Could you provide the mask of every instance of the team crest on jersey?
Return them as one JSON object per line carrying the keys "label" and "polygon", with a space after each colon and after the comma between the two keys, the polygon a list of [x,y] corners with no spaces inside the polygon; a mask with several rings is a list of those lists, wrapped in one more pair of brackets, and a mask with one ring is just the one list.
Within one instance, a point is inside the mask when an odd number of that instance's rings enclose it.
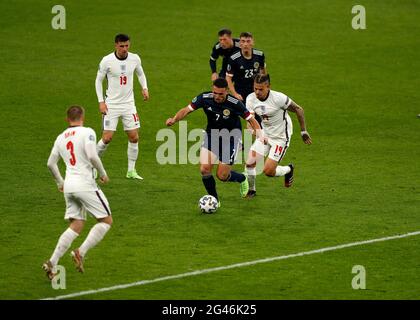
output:
{"label": "team crest on jersey", "polygon": [[227,117],[230,115],[230,110],[226,109],[223,110],[223,115]]}
{"label": "team crest on jersey", "polygon": [[124,72],[126,71],[126,65],[120,65],[121,71]]}
{"label": "team crest on jersey", "polygon": [[255,62],[254,64],[254,68],[257,69],[259,68],[259,62]]}

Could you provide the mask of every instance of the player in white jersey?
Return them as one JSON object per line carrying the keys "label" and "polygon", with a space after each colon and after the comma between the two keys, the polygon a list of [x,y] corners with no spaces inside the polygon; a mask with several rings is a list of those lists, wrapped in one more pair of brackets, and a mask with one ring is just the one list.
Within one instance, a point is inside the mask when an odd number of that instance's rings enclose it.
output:
{"label": "player in white jersey", "polygon": [[[103,115],[103,131],[102,138],[97,145],[97,150],[100,157],[107,148],[117,128],[119,118],[122,119],[124,130],[127,134],[128,138],[128,147],[127,151],[128,161],[128,168],[126,177],[133,179],[143,179],[136,172],[135,166],[138,156],[138,144],[139,136],[138,129],[140,125],[139,117],[136,109],[133,90],[134,73],[136,74],[142,88],[142,93],[144,101],[148,100],[149,96],[145,74],[142,67],[139,55],[128,52],[130,45],[130,40],[128,36],[123,34],[118,34],[115,38],[115,51],[103,58],[100,63],[95,83],[96,92],[99,104],[100,111]],[[106,77],[108,85],[106,92],[106,98],[104,99],[102,83]]]}
{"label": "player in white jersey", "polygon": [[[81,232],[84,226],[87,212],[97,219],[97,223],[93,226],[85,240],[79,248],[71,252],[72,257],[78,271],[83,272],[83,260],[88,250],[100,242],[109,230],[113,222],[109,204],[104,194],[98,187],[93,176],[93,167],[98,171],[101,183],[107,183],[109,179],[96,150],[96,134],[92,128],[83,127],[84,117],[84,109],[79,106],[70,106],[67,111],[67,120],[70,126],[57,137],[48,160],[48,166],[57,184],[59,191],[64,192],[66,206],[65,219],[69,221],[69,227],[60,237],[51,258],[43,264],[43,268],[51,281],[56,274],[55,268],[58,262]],[[64,181],[61,175],[57,163],[61,157],[66,165],[66,173]]]}
{"label": "player in white jersey", "polygon": [[287,112],[296,113],[300,126],[302,138],[305,144],[311,144],[312,140],[306,129],[303,109],[284,94],[270,89],[270,81],[268,75],[257,75],[254,80],[254,92],[247,97],[246,102],[247,109],[252,113],[259,115],[262,119],[262,124],[264,139],[264,143],[256,139],[249,152],[248,158],[246,162],[246,167],[249,183],[249,191],[247,197],[251,198],[256,195],[256,188],[255,184],[256,176],[256,163],[268,156],[265,162],[263,171],[266,176],[273,177],[285,176],[285,187],[291,187],[293,180],[293,175],[294,167],[292,163],[287,166],[282,166],[278,165],[283,158],[290,143],[291,136],[293,131],[291,119]]}

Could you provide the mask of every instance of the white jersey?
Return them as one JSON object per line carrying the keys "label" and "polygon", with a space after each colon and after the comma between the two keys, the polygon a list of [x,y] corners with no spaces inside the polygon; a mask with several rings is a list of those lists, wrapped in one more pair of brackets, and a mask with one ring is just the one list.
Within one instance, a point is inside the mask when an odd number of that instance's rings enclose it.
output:
{"label": "white jersey", "polygon": [[66,166],[66,173],[64,183],[64,192],[68,193],[90,191],[97,191],[98,188],[93,175],[93,167],[87,156],[86,147],[89,144],[94,144],[96,147],[96,135],[93,129],[80,126],[75,127],[69,127],[56,138],[53,149],[51,153],[62,158]]}
{"label": "white jersey", "polygon": [[267,98],[263,101],[261,101],[257,98],[255,93],[251,93],[246,100],[246,106],[249,111],[259,115],[262,119],[262,126],[264,134],[267,138],[275,140],[289,140],[293,130],[291,118],[288,114],[287,109],[292,100],[283,93],[272,90],[270,90]]}
{"label": "white jersey", "polygon": [[98,97],[98,101],[100,102],[104,101],[102,86],[102,80],[106,77],[108,84],[106,92],[106,96],[105,103],[113,105],[134,105],[133,83],[134,73],[136,73],[143,89],[147,89],[147,83],[139,55],[128,52],[126,59],[121,59],[117,57],[115,51],[102,59],[99,65],[96,81],[96,92]]}

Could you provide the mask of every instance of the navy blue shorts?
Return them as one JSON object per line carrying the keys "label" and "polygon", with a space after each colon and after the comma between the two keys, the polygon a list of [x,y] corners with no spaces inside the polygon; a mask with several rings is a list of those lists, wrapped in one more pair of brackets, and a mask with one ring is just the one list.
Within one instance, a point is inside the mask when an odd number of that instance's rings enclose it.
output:
{"label": "navy blue shorts", "polygon": [[242,142],[242,135],[239,130],[234,132],[230,132],[225,129],[221,131],[215,130],[211,133],[205,131],[204,136],[202,147],[206,148],[217,156],[220,162],[225,163],[223,164],[233,165]]}

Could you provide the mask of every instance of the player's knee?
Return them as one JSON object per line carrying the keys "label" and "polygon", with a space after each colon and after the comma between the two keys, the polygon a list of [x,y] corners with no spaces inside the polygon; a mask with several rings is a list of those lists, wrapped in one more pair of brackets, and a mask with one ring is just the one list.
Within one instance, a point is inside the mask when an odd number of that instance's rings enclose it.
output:
{"label": "player's knee", "polygon": [[212,171],[211,173],[211,168],[207,166],[200,166],[200,172],[202,176],[204,176],[211,175]]}
{"label": "player's knee", "polygon": [[82,232],[84,225],[84,221],[80,220],[70,219],[70,228],[75,232],[79,234]]}
{"label": "player's knee", "polygon": [[139,140],[139,138],[137,137],[129,137],[129,141],[132,143],[137,143]]}
{"label": "player's knee", "polygon": [[221,181],[227,181],[229,177],[229,172],[217,172],[217,178]]}
{"label": "player's knee", "polygon": [[263,171],[264,174],[269,177],[274,177],[276,173],[276,170],[271,168],[264,168]]}
{"label": "player's knee", "polygon": [[249,169],[254,168],[256,167],[256,162],[250,162],[248,163],[247,161],[246,166],[246,168],[251,168]]}
{"label": "player's knee", "polygon": [[102,140],[104,143],[105,144],[109,144],[112,140],[112,136],[104,136],[103,135]]}
{"label": "player's knee", "polygon": [[108,224],[110,226],[112,226],[113,222],[112,216],[108,216],[108,217],[101,219],[97,220],[100,222],[102,222]]}

